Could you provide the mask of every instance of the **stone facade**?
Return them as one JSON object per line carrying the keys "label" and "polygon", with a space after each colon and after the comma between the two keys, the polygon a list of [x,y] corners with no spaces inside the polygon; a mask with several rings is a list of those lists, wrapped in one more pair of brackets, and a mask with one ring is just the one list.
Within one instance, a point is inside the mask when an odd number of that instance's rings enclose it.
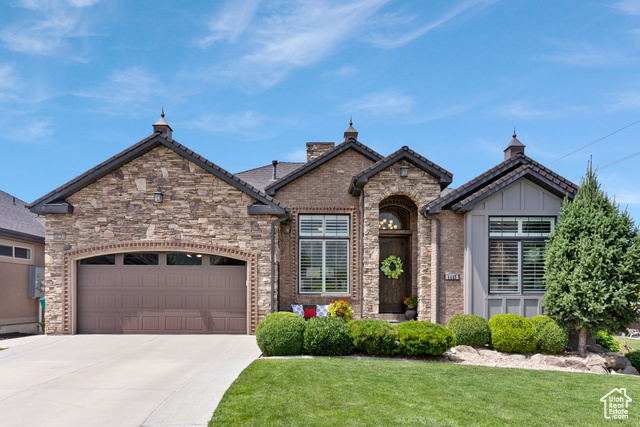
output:
{"label": "stone facade", "polygon": [[[291,310],[291,303],[300,303],[305,305],[328,304],[339,298],[347,298],[354,310],[354,318],[360,317],[360,229],[361,225],[360,210],[360,199],[347,193],[352,176],[374,163],[354,150],[350,149],[328,161],[278,190],[275,196],[281,204],[291,209],[292,218],[289,223],[280,227],[279,263],[280,269],[280,288],[279,309],[284,311]],[[350,279],[348,295],[340,294],[307,295],[299,293],[298,284],[298,218],[299,214],[350,214]]]}
{"label": "stone facade", "polygon": [[[47,214],[46,219],[46,332],[52,334],[67,334],[75,332],[75,260],[101,254],[142,250],[179,250],[226,256],[247,261],[248,332],[253,333],[259,320],[271,311],[270,226],[275,217],[270,215],[249,215],[246,207],[256,201],[245,193],[230,185],[168,148],[161,145],[75,193],[66,199],[74,208],[73,214]],[[158,204],[153,202],[153,193],[159,186],[165,194],[164,203]]]}
{"label": "stone facade", "polygon": [[[379,289],[378,284],[380,272],[379,245],[379,207],[381,202],[389,197],[399,195],[408,197],[417,207],[421,207],[439,196],[441,190],[436,178],[413,165],[409,166],[408,177],[402,179],[399,172],[400,164],[396,163],[370,178],[364,189],[364,282],[363,286],[364,298],[363,317],[380,318],[379,307]],[[432,259],[431,255],[433,246],[432,235],[432,223],[423,216],[417,215],[417,273],[414,277],[419,301],[418,312],[419,320],[431,320],[433,311],[432,290]]]}
{"label": "stone facade", "polygon": [[[446,325],[452,316],[464,313],[464,215],[454,213],[450,211],[445,211],[438,215],[441,222],[440,276],[440,292],[439,305],[440,309],[438,322]],[[447,272],[459,274],[459,279],[455,280],[446,280],[445,276]]]}

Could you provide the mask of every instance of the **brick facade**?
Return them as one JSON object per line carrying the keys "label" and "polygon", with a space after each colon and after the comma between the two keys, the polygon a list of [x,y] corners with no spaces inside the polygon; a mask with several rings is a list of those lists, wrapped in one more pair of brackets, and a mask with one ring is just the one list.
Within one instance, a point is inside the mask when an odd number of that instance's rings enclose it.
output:
{"label": "brick facade", "polygon": [[[440,278],[440,309],[438,322],[446,325],[452,316],[464,313],[464,215],[454,213],[450,211],[445,211],[438,215],[441,222]],[[459,273],[459,280],[445,280],[444,277],[447,272]]]}
{"label": "brick facade", "polygon": [[[179,250],[226,256],[247,261],[248,330],[252,333],[260,319],[271,311],[270,257],[270,226],[275,217],[270,215],[248,215],[247,206],[255,202],[250,196],[225,182],[165,146],[159,146],[66,198],[74,208],[73,214],[47,214],[46,219],[46,333],[59,334],[74,333],[75,275],[75,260],[100,254],[141,250]],[[163,204],[153,202],[153,193],[159,185],[166,196]]]}

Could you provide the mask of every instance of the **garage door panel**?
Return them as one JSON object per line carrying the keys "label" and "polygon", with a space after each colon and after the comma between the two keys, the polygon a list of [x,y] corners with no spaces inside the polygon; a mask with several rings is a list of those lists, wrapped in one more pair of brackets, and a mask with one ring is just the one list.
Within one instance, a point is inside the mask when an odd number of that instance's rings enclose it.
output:
{"label": "garage door panel", "polygon": [[166,266],[78,265],[78,332],[84,333],[246,333],[246,266]]}

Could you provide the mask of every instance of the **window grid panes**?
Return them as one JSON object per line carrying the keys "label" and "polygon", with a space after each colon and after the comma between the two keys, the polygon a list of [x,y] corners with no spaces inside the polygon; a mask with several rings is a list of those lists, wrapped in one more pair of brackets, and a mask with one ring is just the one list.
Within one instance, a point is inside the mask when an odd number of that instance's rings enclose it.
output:
{"label": "window grid panes", "polygon": [[[509,294],[544,293],[545,289],[544,278],[544,259],[546,244],[544,239],[554,230],[555,222],[555,217],[490,217],[489,222],[489,286],[489,293]],[[505,239],[495,239],[500,236]]]}
{"label": "window grid panes", "polygon": [[31,260],[31,249],[15,246],[4,245],[0,245],[0,256],[27,260]]}
{"label": "window grid panes", "polygon": [[187,253],[170,253],[166,255],[166,266],[202,266],[203,262],[202,261],[203,254]]}
{"label": "window grid panes", "polygon": [[300,228],[299,253],[299,293],[326,293],[345,294],[349,292],[349,215],[299,215]]}

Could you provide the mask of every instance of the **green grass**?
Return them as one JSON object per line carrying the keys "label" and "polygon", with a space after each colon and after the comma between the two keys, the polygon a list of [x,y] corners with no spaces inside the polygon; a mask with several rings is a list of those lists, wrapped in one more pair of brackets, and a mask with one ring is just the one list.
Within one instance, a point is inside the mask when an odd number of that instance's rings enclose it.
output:
{"label": "green grass", "polygon": [[339,426],[418,425],[467,426],[502,425],[526,426],[599,425],[604,424],[603,403],[598,400],[614,388],[626,387],[628,396],[634,399],[630,406],[630,420],[606,420],[607,424],[638,425],[640,418],[640,378],[626,376],[603,376],[592,374],[468,366],[440,363],[329,358],[311,359],[268,359],[255,361],[243,372],[226,393],[215,412],[208,426],[244,425],[261,426],[272,425]]}
{"label": "green grass", "polygon": [[[628,347],[632,350],[640,350],[640,339],[635,338],[631,338],[614,336],[614,339],[620,343],[625,342],[627,343]],[[622,344],[621,347],[622,349]]]}

